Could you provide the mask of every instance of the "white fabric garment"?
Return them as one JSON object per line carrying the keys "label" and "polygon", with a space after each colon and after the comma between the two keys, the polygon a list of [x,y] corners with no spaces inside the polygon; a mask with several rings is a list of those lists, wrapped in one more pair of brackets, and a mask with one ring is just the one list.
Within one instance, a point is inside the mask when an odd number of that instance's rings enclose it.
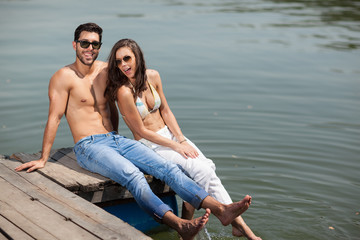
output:
{"label": "white fabric garment", "polygon": [[[228,204],[233,203],[228,193],[217,176],[215,171],[216,169],[215,165],[211,159],[206,158],[202,152],[188,139],[186,138],[188,143],[196,149],[199,154],[198,158],[193,159],[191,158],[185,159],[182,155],[170,148],[162,146],[152,142],[145,139],[138,140],[147,146],[152,149],[161,156],[167,160],[171,161],[176,164],[191,178],[201,187],[206,191],[213,197],[221,203]],[[167,126],[156,132],[162,136],[172,140],[177,141],[174,135],[170,131]]]}

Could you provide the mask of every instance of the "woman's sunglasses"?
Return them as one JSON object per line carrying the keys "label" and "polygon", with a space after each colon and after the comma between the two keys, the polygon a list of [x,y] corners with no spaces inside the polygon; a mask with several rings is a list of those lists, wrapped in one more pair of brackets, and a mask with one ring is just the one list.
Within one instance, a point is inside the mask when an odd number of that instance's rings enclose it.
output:
{"label": "woman's sunglasses", "polygon": [[77,43],[80,43],[80,46],[85,49],[89,47],[90,45],[91,44],[94,50],[95,49],[100,49],[100,48],[102,44],[102,43],[96,41],[92,42],[91,42],[84,40],[76,40]]}
{"label": "woman's sunglasses", "polygon": [[118,66],[119,68],[122,63],[122,61],[123,61],[127,63],[131,60],[131,56],[124,56],[122,60],[120,59],[116,59],[116,63]]}

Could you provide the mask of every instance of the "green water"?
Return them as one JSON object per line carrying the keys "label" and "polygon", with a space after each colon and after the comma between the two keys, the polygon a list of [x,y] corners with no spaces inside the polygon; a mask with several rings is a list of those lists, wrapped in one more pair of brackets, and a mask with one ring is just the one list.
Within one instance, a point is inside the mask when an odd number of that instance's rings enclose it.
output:
{"label": "green water", "polygon": [[[160,72],[168,101],[184,132],[217,166],[217,172],[233,199],[238,200],[248,193],[253,196],[253,204],[243,217],[256,234],[265,239],[360,239],[360,5],[360,1],[268,1],[264,0],[230,1],[213,0],[207,1],[173,0],[109,1],[8,1],[0,0],[0,153],[9,155],[15,152],[38,152],[41,148],[42,136],[48,112],[47,87],[50,77],[57,69],[74,61],[75,55],[71,45],[75,28],[81,23],[94,21],[104,28],[103,43],[99,59],[105,61],[113,44],[121,38],[134,38],[144,50],[148,67],[156,69]],[[213,216],[207,226],[208,234],[201,233],[203,239],[233,239],[230,227],[223,227]],[[73,146],[72,138],[65,119],[63,119],[53,148]],[[178,239],[172,230],[164,230],[150,235],[156,239]],[[132,137],[125,125],[121,122],[120,133]]]}

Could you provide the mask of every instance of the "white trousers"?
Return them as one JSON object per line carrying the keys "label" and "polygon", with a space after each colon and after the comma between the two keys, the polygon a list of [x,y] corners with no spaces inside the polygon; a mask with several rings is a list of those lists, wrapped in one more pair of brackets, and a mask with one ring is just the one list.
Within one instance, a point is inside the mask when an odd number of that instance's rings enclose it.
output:
{"label": "white trousers", "polygon": [[[186,138],[188,143],[196,149],[199,154],[198,158],[191,158],[185,159],[182,155],[170,148],[162,146],[152,142],[145,139],[138,140],[152,149],[158,154],[167,160],[171,161],[176,164],[191,178],[201,187],[206,191],[213,197],[221,203],[228,204],[233,203],[228,193],[217,176],[215,172],[216,168],[212,160],[205,157],[203,153],[188,139]],[[157,133],[166,138],[176,141],[175,137],[170,131],[166,125],[165,127],[158,131]]]}

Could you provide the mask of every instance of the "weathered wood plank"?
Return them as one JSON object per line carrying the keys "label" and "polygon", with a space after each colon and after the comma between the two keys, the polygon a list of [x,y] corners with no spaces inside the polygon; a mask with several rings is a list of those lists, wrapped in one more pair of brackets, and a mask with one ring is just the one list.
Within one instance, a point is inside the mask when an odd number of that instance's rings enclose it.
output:
{"label": "weathered wood plank", "polygon": [[[45,168],[38,170],[41,174],[58,183],[62,186],[89,201],[93,203],[97,203],[122,199],[126,201],[133,198],[132,194],[124,187],[108,178],[104,177],[100,175],[86,170],[82,168],[77,164],[75,155],[71,148],[63,148],[61,149],[51,151],[51,158],[48,162]],[[175,194],[169,187],[159,180],[149,175],[145,175],[146,178],[151,188],[155,194],[159,194],[171,192],[171,194]],[[26,162],[40,158],[40,153],[33,154],[15,153],[11,157],[22,162]]]}
{"label": "weathered wood plank", "polygon": [[[37,171],[53,181],[59,184],[67,189],[71,191],[78,191],[79,189],[79,185],[76,180],[78,180],[74,176],[75,174],[76,177],[77,173],[76,172],[72,170],[67,168],[60,164],[57,164],[55,160],[49,159],[47,163],[45,168],[39,169]],[[34,154],[15,153],[11,157],[20,161],[24,163],[27,162],[38,159],[39,155]],[[74,175],[68,174],[64,174],[64,172],[69,173],[73,173]]]}
{"label": "weathered wood plank", "polygon": [[[0,215],[0,229],[1,227],[0,235],[1,237],[1,231],[5,232],[8,236],[9,237],[5,237],[3,234],[3,239],[7,239],[10,237],[13,239],[30,240],[34,240],[34,238],[33,238],[25,232],[22,229],[15,225],[7,219]],[[0,213],[1,211],[1,206],[0,208]],[[0,240],[2,239],[0,236]],[[8,234],[11,233],[11,235]]]}
{"label": "weathered wood plank", "polygon": [[80,191],[85,191],[83,192],[92,191],[96,191],[97,189],[97,184],[100,189],[105,185],[108,184],[116,184],[112,180],[99,174],[88,171],[80,167],[77,162],[76,157],[74,153],[71,148],[61,148],[63,149],[53,150],[56,152],[50,157],[54,160],[58,162],[57,163],[61,164],[75,171],[80,175],[83,177],[78,182],[80,186]]}
{"label": "weathered wood plank", "polygon": [[[71,219],[71,221],[85,228],[90,229],[93,233],[106,239],[149,239],[148,237],[122,221],[98,207],[90,203],[56,184],[48,179],[37,173],[15,172],[13,170],[19,163],[15,160],[0,161],[5,167],[0,167],[0,175],[2,176],[6,175],[6,178],[15,186],[28,195],[38,199],[39,202],[58,212],[62,212],[67,219]],[[14,183],[13,177],[17,179]],[[51,201],[49,200],[49,196],[51,196]]]}
{"label": "weathered wood plank", "polygon": [[[106,182],[111,182],[111,180],[102,176],[98,174],[92,173],[78,166],[74,169],[68,167],[61,162],[62,161],[73,161],[66,156],[59,152],[54,152],[51,156],[46,165],[46,167],[38,170],[42,174],[52,180],[56,182],[67,189],[74,192],[81,191],[89,192],[93,191],[97,191],[103,188]],[[18,160],[22,162],[27,162],[38,159],[40,157],[40,153],[33,154],[17,153],[10,156],[13,158]],[[57,160],[60,159],[60,161]]]}
{"label": "weathered wood plank", "polygon": [[[20,218],[27,223],[20,226],[32,236],[36,239],[43,238],[44,233],[52,235],[52,238],[61,239],[72,239],[75,235],[77,239],[102,239],[99,237],[94,236],[91,232],[87,231],[70,221],[60,212],[55,211],[38,201],[34,198],[24,193],[12,185],[2,178],[0,178],[0,188],[2,193],[0,196],[0,202],[2,206],[1,211],[1,215],[5,216],[9,219],[13,219],[13,221],[18,221]],[[9,201],[9,199],[13,199],[13,201]],[[36,232],[33,230],[37,228]]]}
{"label": "weathered wood plank", "polygon": [[8,238],[4,236],[1,232],[0,230],[0,240],[8,240]]}

